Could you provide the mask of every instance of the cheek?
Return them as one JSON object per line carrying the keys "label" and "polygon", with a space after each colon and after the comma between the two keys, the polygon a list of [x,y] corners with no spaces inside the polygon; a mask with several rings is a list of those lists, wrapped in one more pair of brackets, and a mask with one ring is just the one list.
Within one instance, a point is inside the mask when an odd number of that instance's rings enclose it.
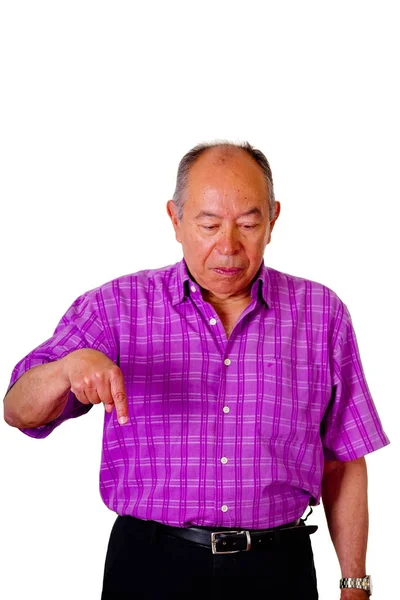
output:
{"label": "cheek", "polygon": [[210,240],[202,238],[198,236],[192,234],[185,239],[183,244],[186,255],[191,257],[193,262],[201,263],[205,261],[210,254],[211,254],[215,244]]}
{"label": "cheek", "polygon": [[260,234],[255,234],[248,236],[243,239],[243,245],[248,253],[255,254],[263,250],[266,244],[267,237],[264,231],[259,233]]}
{"label": "cheek", "polygon": [[252,241],[249,248],[249,252],[251,252],[254,256],[258,255],[263,254],[263,253],[268,242],[268,238],[269,232],[264,231],[262,234]]}
{"label": "cheek", "polygon": [[194,232],[189,236],[188,241],[192,247],[197,249],[200,251],[205,251],[215,245],[213,238],[209,237],[209,238],[196,232]]}

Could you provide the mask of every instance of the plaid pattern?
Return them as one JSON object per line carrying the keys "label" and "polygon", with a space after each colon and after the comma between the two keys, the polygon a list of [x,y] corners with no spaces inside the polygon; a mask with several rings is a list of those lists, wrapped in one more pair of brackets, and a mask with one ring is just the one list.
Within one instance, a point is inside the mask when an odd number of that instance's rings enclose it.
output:
{"label": "plaid pattern", "polygon": [[[350,316],[343,302],[326,286],[276,271],[263,264],[252,287],[252,301],[241,316],[228,340],[215,309],[203,301],[198,284],[190,279],[184,260],[174,266],[123,276],[79,297],[65,314],[52,337],[30,353],[14,368],[11,385],[30,367],[60,358],[72,351],[83,347],[101,350],[120,366],[125,380],[129,404],[130,424],[120,427],[114,414],[105,413],[100,483],[101,496],[108,507],[119,514],[160,521],[173,526],[198,525],[255,528],[269,528],[294,520],[303,514],[308,504],[319,503],[324,459],[353,460],[388,444],[364,377]],[[63,414],[51,424],[23,431],[32,437],[43,438],[65,420],[90,410],[71,394]]]}

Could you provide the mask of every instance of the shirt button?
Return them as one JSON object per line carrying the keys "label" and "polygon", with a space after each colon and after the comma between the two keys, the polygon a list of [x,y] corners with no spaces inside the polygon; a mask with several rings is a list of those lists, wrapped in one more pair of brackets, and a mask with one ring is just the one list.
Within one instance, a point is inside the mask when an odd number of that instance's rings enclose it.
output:
{"label": "shirt button", "polygon": [[197,291],[195,286],[191,286],[190,289],[192,292],[196,292]]}
{"label": "shirt button", "polygon": [[227,357],[224,361],[224,363],[227,367],[228,366],[231,364],[231,360],[228,358]]}
{"label": "shirt button", "polygon": [[228,463],[228,458],[226,457],[222,457],[221,459],[221,463],[225,465],[226,464]]}
{"label": "shirt button", "polygon": [[209,321],[209,324],[212,325],[216,325],[217,322],[215,318],[211,318]]}
{"label": "shirt button", "polygon": [[228,511],[228,506],[226,505],[222,505],[221,507],[221,511],[225,513],[226,512]]}
{"label": "shirt button", "polygon": [[230,412],[230,408],[228,406],[224,406],[223,409],[222,409],[225,414],[228,414]]}

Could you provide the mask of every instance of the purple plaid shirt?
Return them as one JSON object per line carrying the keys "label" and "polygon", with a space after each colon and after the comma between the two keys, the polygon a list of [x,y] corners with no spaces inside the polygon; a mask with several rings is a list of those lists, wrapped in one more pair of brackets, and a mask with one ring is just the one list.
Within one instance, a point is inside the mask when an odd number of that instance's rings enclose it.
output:
{"label": "purple plaid shirt", "polygon": [[[120,366],[125,380],[131,421],[125,427],[118,424],[115,411],[105,414],[99,490],[106,505],[116,513],[180,526],[199,525],[254,528],[274,527],[299,518],[310,504],[319,503],[324,459],[353,460],[388,444],[365,380],[349,313],[339,298],[326,286],[267,268],[263,264],[251,289],[252,302],[244,311],[228,340],[216,311],[203,300],[198,284],[189,278],[184,260],[174,266],[124,276],[80,296],[65,314],[52,337],[25,357],[13,370],[11,385],[30,367],[58,359],[78,348],[93,348],[103,352]],[[64,414],[50,424],[22,431],[35,438],[45,437],[64,420],[84,414],[92,407],[80,404],[71,392]]]}

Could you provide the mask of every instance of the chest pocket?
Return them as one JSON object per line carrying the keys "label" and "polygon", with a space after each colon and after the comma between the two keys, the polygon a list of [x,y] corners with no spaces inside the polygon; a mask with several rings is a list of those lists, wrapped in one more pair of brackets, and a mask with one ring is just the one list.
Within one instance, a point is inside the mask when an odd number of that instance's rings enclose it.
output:
{"label": "chest pocket", "polygon": [[280,359],[272,358],[266,360],[264,371],[259,377],[258,386],[259,390],[258,399],[261,405],[260,414],[260,432],[262,436],[271,439],[300,439],[307,441],[319,433],[321,417],[326,400],[330,398],[330,391],[325,370],[321,366],[304,362],[293,362],[287,359]]}

